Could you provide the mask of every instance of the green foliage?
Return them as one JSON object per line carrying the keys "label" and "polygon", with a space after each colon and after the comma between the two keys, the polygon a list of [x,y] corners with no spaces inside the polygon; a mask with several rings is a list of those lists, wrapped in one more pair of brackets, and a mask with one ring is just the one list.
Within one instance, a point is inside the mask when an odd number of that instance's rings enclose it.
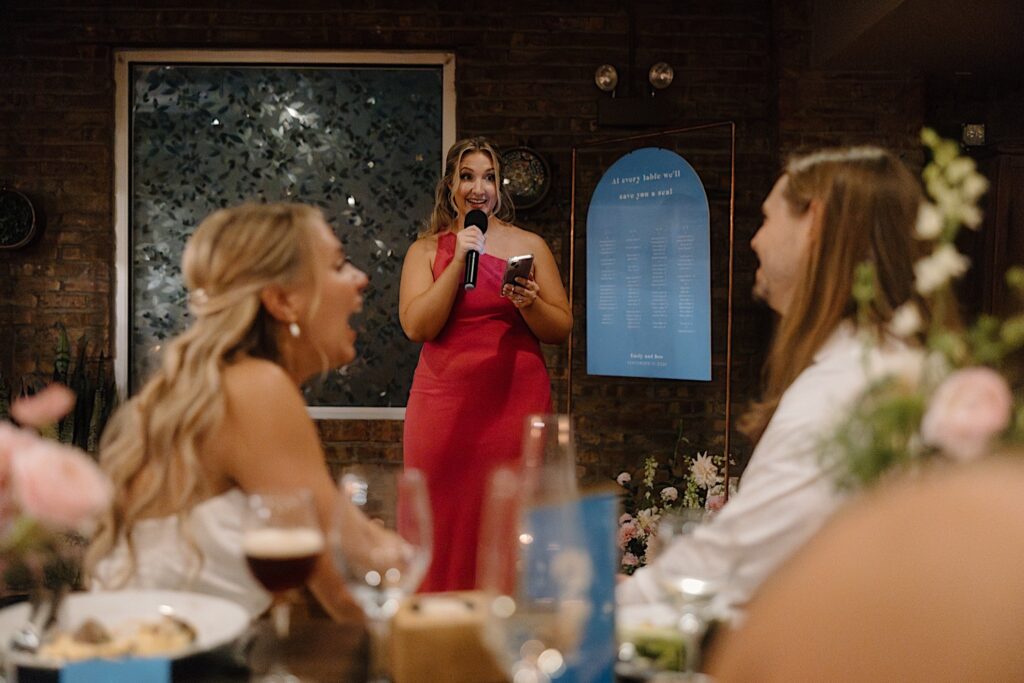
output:
{"label": "green foliage", "polygon": [[[42,429],[43,436],[76,446],[93,454],[97,452],[99,439],[110,416],[119,402],[112,361],[102,353],[97,357],[88,357],[88,340],[84,337],[79,340],[73,358],[67,332],[63,325],[58,324],[56,341],[54,349],[54,370],[50,380],[67,385],[76,395],[75,408],[56,425]],[[38,375],[25,375],[21,380],[17,395],[31,395],[45,387],[50,382]],[[16,396],[0,374],[0,419],[9,416],[9,404]]]}
{"label": "green foliage", "polygon": [[[841,463],[839,475],[842,485],[851,486],[873,482],[890,470],[912,467],[920,460],[944,454],[943,447],[960,458],[973,457],[995,438],[1024,440],[1024,408],[1020,388],[1014,394],[1010,426],[999,434],[982,430],[998,430],[1009,399],[991,398],[996,395],[1008,397],[1013,388],[1003,380],[1021,377],[1024,360],[1017,357],[1024,346],[1024,312],[1004,319],[993,315],[981,315],[967,328],[960,323],[952,283],[966,271],[968,261],[957,251],[954,242],[961,228],[979,229],[982,218],[978,201],[989,185],[970,158],[961,155],[958,145],[925,128],[920,138],[932,155],[922,174],[928,197],[920,208],[914,234],[930,251],[914,264],[915,289],[926,303],[927,317],[913,300],[903,303],[893,316],[889,332],[908,341],[908,355],[916,359],[874,379],[853,406],[823,450]],[[867,261],[857,270],[853,291],[860,322],[865,320],[875,300],[874,267]],[[977,371],[959,375],[971,378],[1001,376],[992,384],[1004,387],[1001,391],[990,390],[987,403],[969,393],[964,397],[962,385],[943,384],[955,371],[974,367]],[[1019,298],[1024,299],[1024,268],[1012,267],[1006,274],[1006,282]],[[954,418],[949,404],[959,400],[966,404]],[[920,429],[930,410],[934,410],[925,433]],[[940,427],[949,426],[955,418],[954,437]],[[948,388],[937,402],[933,397],[943,388]],[[965,432],[976,440],[963,442]],[[879,374],[865,365],[870,376]],[[977,425],[979,437],[970,432]]]}
{"label": "green foliage", "polygon": [[12,593],[29,593],[41,587],[53,590],[65,587],[80,588],[82,584],[81,561],[87,542],[86,538],[74,533],[51,531],[30,517],[21,516],[14,519],[4,530],[0,542],[0,583],[5,591]]}
{"label": "green foliage", "polygon": [[832,448],[837,448],[846,460],[847,470],[840,474],[840,484],[849,487],[874,481],[890,468],[907,464],[917,455],[921,448],[916,432],[926,409],[924,397],[892,377],[886,377],[869,388],[854,405],[848,418],[837,432]]}

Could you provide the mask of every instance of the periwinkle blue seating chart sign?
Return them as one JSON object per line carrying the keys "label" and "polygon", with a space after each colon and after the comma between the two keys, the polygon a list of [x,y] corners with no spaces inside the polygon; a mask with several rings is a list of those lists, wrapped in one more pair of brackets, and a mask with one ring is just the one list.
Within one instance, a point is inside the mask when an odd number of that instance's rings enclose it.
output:
{"label": "periwinkle blue seating chart sign", "polygon": [[620,158],[604,173],[593,194],[587,217],[587,372],[592,375],[601,375],[710,381],[711,375],[710,278],[710,217],[707,196],[699,176],[685,159],[671,150],[650,147],[636,150]]}

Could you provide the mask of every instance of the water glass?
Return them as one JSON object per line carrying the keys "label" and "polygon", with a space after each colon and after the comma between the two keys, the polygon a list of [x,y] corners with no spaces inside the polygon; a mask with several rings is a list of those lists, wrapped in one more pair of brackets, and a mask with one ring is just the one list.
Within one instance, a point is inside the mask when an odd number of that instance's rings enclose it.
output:
{"label": "water glass", "polygon": [[419,587],[429,566],[432,552],[432,525],[426,484],[421,472],[414,469],[369,474],[364,470],[350,469],[343,472],[339,480],[339,504],[330,538],[332,556],[350,591],[367,616],[371,634],[370,681],[388,681],[389,665],[387,654],[391,619],[397,613],[402,600]]}
{"label": "water glass", "polygon": [[543,683],[560,677],[575,654],[592,607],[588,596],[592,571],[589,553],[580,545],[584,537],[575,474],[575,452],[569,417],[564,415],[533,415],[526,419],[521,467],[499,469],[493,473],[485,496],[480,536],[478,584],[487,594],[490,606],[484,641],[498,657],[511,679]]}

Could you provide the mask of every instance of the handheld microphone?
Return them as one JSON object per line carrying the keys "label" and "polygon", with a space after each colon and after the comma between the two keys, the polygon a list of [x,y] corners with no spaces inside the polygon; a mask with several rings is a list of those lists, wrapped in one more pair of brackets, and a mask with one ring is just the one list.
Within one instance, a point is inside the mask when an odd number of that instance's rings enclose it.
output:
{"label": "handheld microphone", "polygon": [[[464,290],[473,290],[476,286],[477,276],[480,253],[475,250],[469,250],[466,255],[465,269],[464,274]],[[474,226],[479,228],[482,233],[486,233],[488,225],[487,215],[481,210],[475,209],[467,212],[464,222],[464,227]]]}

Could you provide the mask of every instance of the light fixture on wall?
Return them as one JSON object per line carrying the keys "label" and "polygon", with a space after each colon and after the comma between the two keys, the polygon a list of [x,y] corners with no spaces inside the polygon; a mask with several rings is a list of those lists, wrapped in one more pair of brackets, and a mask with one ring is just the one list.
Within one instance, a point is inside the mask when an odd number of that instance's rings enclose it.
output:
{"label": "light fixture on wall", "polygon": [[594,83],[605,95],[599,97],[597,125],[603,126],[645,127],[662,126],[673,122],[676,117],[671,97],[658,96],[674,82],[674,69],[667,61],[658,61],[651,65],[646,72],[648,84],[634,89],[635,79],[640,75],[636,68],[638,12],[638,3],[625,2],[625,13],[626,63],[623,69],[606,62],[597,67],[594,73]]}
{"label": "light fixture on wall", "polygon": [[[610,64],[603,64],[597,67],[594,73],[594,83],[599,90],[609,93],[610,97],[602,97],[598,103],[598,125],[640,127],[662,125],[669,123],[672,117],[672,110],[666,98],[654,96],[670,86],[674,79],[674,68],[666,62],[662,61],[649,66],[647,74],[649,86],[645,86],[646,93],[635,96],[632,91],[630,77],[633,70],[631,65],[621,82],[617,68]],[[624,93],[619,91],[620,84]]]}
{"label": "light fixture on wall", "polygon": [[610,64],[603,64],[595,69],[594,79],[595,85],[601,90],[605,92],[614,92],[618,83],[618,73],[615,67]]}
{"label": "light fixture on wall", "polygon": [[674,81],[674,69],[667,62],[657,62],[651,66],[648,72],[648,81],[655,90],[662,90],[668,87]]}
{"label": "light fixture on wall", "polygon": [[963,123],[961,127],[961,140],[964,146],[981,146],[986,144],[986,127],[984,123]]}

